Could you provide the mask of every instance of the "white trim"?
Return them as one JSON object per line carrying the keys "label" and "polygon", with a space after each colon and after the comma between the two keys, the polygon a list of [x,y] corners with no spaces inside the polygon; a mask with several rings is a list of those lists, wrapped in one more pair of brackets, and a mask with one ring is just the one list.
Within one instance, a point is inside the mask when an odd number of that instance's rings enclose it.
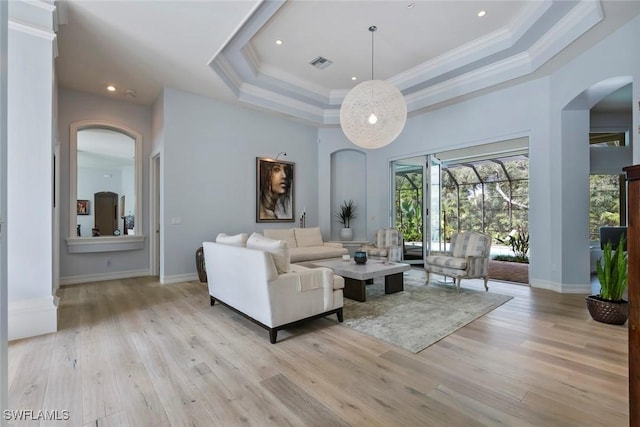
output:
{"label": "white trim", "polygon": [[170,284],[183,282],[194,281],[199,281],[199,277],[198,277],[197,273],[191,273],[187,274],[182,274],[178,275],[164,276],[160,278],[160,284]]}
{"label": "white trim", "polygon": [[56,332],[57,328],[57,309],[53,296],[41,298],[13,301],[8,301],[8,341]]}
{"label": "white trim", "polygon": [[15,20],[9,20],[8,24],[8,28],[11,30],[18,31],[27,34],[42,38],[47,39],[52,41],[56,39],[56,33],[52,31],[45,28],[40,28]]}
{"label": "white trim", "polygon": [[124,236],[85,237],[70,237],[66,239],[68,251],[70,253],[83,253],[106,252],[123,251],[143,249],[144,247],[145,236],[132,236],[126,235]]}
{"label": "white trim", "polygon": [[545,289],[554,291],[559,293],[574,294],[583,294],[587,295],[592,293],[592,289],[590,284],[565,284],[554,282],[542,280],[530,279],[530,286],[533,288]]}
{"label": "white trim", "polygon": [[104,273],[85,275],[64,277],[60,278],[60,285],[63,286],[77,284],[110,280],[116,280],[130,278],[149,276],[151,272],[147,269],[125,271],[110,273]]}

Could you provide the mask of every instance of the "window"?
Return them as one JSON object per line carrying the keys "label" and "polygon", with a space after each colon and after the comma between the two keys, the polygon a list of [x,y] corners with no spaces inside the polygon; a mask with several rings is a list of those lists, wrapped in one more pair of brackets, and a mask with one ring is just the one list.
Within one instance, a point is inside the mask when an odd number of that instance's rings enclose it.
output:
{"label": "window", "polygon": [[590,202],[589,225],[589,239],[595,241],[599,240],[599,228],[602,226],[622,226],[626,225],[626,218],[625,211],[626,201],[625,180],[624,175],[608,175],[590,175]]}

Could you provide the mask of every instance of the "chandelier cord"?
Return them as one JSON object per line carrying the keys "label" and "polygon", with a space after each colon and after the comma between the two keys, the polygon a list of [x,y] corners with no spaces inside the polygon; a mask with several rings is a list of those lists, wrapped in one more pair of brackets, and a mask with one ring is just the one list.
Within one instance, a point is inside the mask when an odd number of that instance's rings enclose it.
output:
{"label": "chandelier cord", "polygon": [[368,29],[371,31],[372,40],[371,47],[372,45],[371,52],[371,80],[374,80],[374,33],[377,27],[373,26]]}
{"label": "chandelier cord", "polygon": [[[369,30],[371,33],[372,40],[371,45],[371,81],[375,80],[374,79],[374,33],[377,29],[377,27],[375,26],[371,26],[370,25]],[[371,101],[373,105],[374,95],[374,85],[371,85]]]}

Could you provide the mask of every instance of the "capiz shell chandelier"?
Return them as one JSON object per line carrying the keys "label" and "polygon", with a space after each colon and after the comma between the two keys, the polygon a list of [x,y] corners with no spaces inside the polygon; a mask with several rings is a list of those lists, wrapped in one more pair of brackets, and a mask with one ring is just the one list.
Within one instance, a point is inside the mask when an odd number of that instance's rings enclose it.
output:
{"label": "capiz shell chandelier", "polygon": [[340,121],[342,130],[350,141],[360,147],[373,149],[382,147],[387,145],[397,138],[406,123],[407,111],[407,105],[401,92],[393,85],[385,81],[373,80],[373,34],[378,28],[372,25],[369,29],[372,35],[372,79],[357,85],[345,96],[340,111]]}

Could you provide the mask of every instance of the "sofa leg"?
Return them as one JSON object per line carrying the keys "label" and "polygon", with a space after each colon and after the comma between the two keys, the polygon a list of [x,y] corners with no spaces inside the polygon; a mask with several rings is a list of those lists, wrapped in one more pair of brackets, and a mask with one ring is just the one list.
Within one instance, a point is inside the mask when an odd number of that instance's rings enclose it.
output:
{"label": "sofa leg", "polygon": [[210,305],[213,306],[214,306],[215,300],[215,298],[211,296],[210,297]]}
{"label": "sofa leg", "polygon": [[269,336],[271,344],[275,344],[277,339],[277,330],[272,328],[269,328]]}
{"label": "sofa leg", "polygon": [[457,278],[457,279],[458,280],[454,279],[454,283],[457,284],[457,293],[459,293],[460,292],[461,278]]}
{"label": "sofa leg", "polygon": [[488,276],[485,276],[483,277],[484,281],[484,286],[486,291],[488,291],[488,283],[487,285],[488,280]]}
{"label": "sofa leg", "polygon": [[343,321],[343,309],[341,308],[336,312],[338,320],[341,324]]}
{"label": "sofa leg", "polygon": [[429,285],[430,275],[430,273],[427,269],[426,274],[426,285]]}

